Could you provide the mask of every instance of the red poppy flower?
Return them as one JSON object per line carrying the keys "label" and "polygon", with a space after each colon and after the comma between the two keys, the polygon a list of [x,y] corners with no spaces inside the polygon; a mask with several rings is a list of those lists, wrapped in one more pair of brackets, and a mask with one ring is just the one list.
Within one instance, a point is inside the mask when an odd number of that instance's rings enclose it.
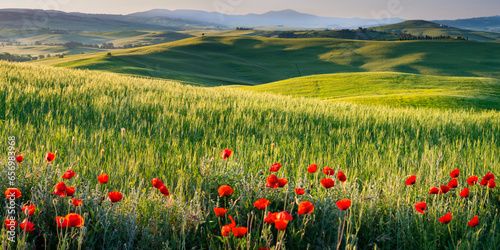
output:
{"label": "red poppy flower", "polygon": [[288,182],[289,181],[285,178],[281,178],[283,179],[278,179],[278,187],[284,187]]}
{"label": "red poppy flower", "polygon": [[293,219],[293,218],[288,212],[284,211],[276,213],[275,217],[275,221],[280,219],[283,220],[292,221]]}
{"label": "red poppy flower", "polygon": [[76,187],[66,187],[66,195],[69,196],[73,196],[74,192],[76,191]]}
{"label": "red poppy flower", "polygon": [[274,188],[272,189],[277,189],[278,187],[278,185],[276,184],[266,183],[265,187]]}
{"label": "red poppy flower", "polygon": [[27,218],[21,223],[20,222],[20,226],[24,231],[31,232],[29,231],[34,231],[35,229],[34,223],[28,221]]}
{"label": "red poppy flower", "polygon": [[83,204],[82,200],[79,200],[74,198],[73,197],[72,202],[74,206],[79,206]]}
{"label": "red poppy flower", "polygon": [[222,236],[228,237],[230,234],[232,230],[236,225],[236,224],[231,215],[228,215],[228,216],[231,221],[231,223],[227,225],[225,225],[221,228],[221,232]]}
{"label": "red poppy flower", "polygon": [[17,155],[15,158],[15,160],[19,163],[21,163],[22,162],[24,158],[23,159],[23,155]]}
{"label": "red poppy flower", "polygon": [[454,169],[450,174],[451,178],[457,178],[459,175],[460,171],[458,169]]}
{"label": "red poppy flower", "polygon": [[326,188],[328,189],[329,188],[334,187],[335,184],[333,180],[328,178],[325,178],[321,180],[321,184]]}
{"label": "red poppy flower", "polygon": [[62,197],[66,196],[66,191],[62,192],[60,192],[60,191],[56,189],[53,193],[54,194],[60,197]]}
{"label": "red poppy flower", "polygon": [[476,176],[472,176],[467,179],[467,183],[470,185],[475,185],[478,181],[478,177]]}
{"label": "red poppy flower", "polygon": [[495,180],[494,179],[490,179],[488,182],[488,188],[495,188],[496,186]]}
{"label": "red poppy flower", "polygon": [[495,179],[495,176],[489,172],[484,176],[484,179],[488,180],[488,181],[492,179]]}
{"label": "red poppy flower", "polygon": [[304,195],[305,193],[305,189],[301,188],[295,188],[295,191],[297,195]]}
{"label": "red poppy flower", "polygon": [[17,221],[9,219],[5,219],[5,227],[10,231],[14,230],[14,228],[16,228],[18,224]]}
{"label": "red poppy flower", "polygon": [[161,193],[166,196],[170,195],[169,194],[169,190],[165,187],[167,186],[162,185],[160,189],[159,188],[160,192]]}
{"label": "red poppy flower", "polygon": [[58,196],[62,197],[66,196],[66,192],[64,191],[65,192],[61,192],[57,189],[54,189],[56,190],[52,193],[55,195],[59,195]]}
{"label": "red poppy flower", "polygon": [[55,185],[55,189],[59,191],[60,192],[64,192],[66,191],[66,187],[65,183],[61,181],[62,182],[60,182]]}
{"label": "red poppy flower", "polygon": [[337,174],[337,180],[338,178],[341,182],[345,182],[347,179],[345,174],[341,171],[340,170]]}
{"label": "red poppy flower", "polygon": [[415,206],[416,211],[423,214],[426,209],[427,209],[427,205],[426,202],[418,202]]}
{"label": "red poppy flower", "polygon": [[444,224],[448,224],[451,221],[452,217],[452,213],[447,213],[446,215],[442,216],[439,220],[440,222]]}
{"label": "red poppy flower", "polygon": [[218,192],[221,198],[222,197],[227,196],[232,194],[233,193],[233,189],[229,186],[227,185],[223,185],[219,187]]}
{"label": "red poppy flower", "polygon": [[228,226],[229,225],[224,225],[221,229],[221,235],[227,237],[229,236],[232,230],[232,227]]}
{"label": "red poppy flower", "polygon": [[457,187],[458,186],[458,182],[457,179],[453,178],[455,179],[450,180],[450,182],[448,184],[449,187],[453,189]]}
{"label": "red poppy flower", "polygon": [[266,199],[261,199],[257,200],[254,204],[254,206],[260,210],[263,210],[267,208],[270,203],[270,201]]}
{"label": "red poppy flower", "polygon": [[307,169],[308,172],[310,173],[314,173],[318,170],[318,166],[315,164],[311,164]]}
{"label": "red poppy flower", "polygon": [[337,201],[336,205],[337,205],[339,209],[345,211],[343,210],[347,210],[350,206],[351,204],[351,200],[347,199],[345,199]]}
{"label": "red poppy flower", "polygon": [[272,250],[269,248],[265,247],[261,247],[257,250]]}
{"label": "red poppy flower", "polygon": [[411,175],[406,181],[406,185],[411,185],[415,184],[416,180],[416,176],[415,175]]}
{"label": "red poppy flower", "polygon": [[459,194],[461,197],[466,198],[469,196],[469,188],[464,188]]}
{"label": "red poppy flower", "polygon": [[227,225],[233,228],[236,226],[236,223],[233,219],[231,215],[228,215],[228,217],[231,221],[231,223]]}
{"label": "red poppy flower", "polygon": [[232,229],[232,231],[235,237],[238,238],[243,238],[247,232],[247,228],[245,227],[236,227]]}
{"label": "red poppy flower", "polygon": [[472,227],[476,227],[478,225],[479,221],[478,217],[477,215],[473,217],[468,223],[469,226]]}
{"label": "red poppy flower", "polygon": [[229,158],[232,152],[232,151],[228,149],[224,149],[221,154],[221,156],[224,160],[225,159]]}
{"label": "red poppy flower", "polygon": [[483,177],[483,178],[480,183],[480,185],[486,186],[488,183],[488,181],[495,178],[495,176],[489,172]]}
{"label": "red poppy flower", "polygon": [[288,221],[286,220],[281,219],[277,219],[276,221],[275,219],[275,225],[276,229],[282,231],[286,230],[288,223]]}
{"label": "red poppy flower", "polygon": [[68,220],[64,217],[57,217],[55,218],[57,225],[58,228],[63,228],[63,229],[67,227],[68,227]]}
{"label": "red poppy flower", "polygon": [[75,172],[72,170],[68,170],[63,174],[62,178],[65,179],[70,179],[75,176]]}
{"label": "red poppy flower", "polygon": [[55,154],[51,153],[53,152],[48,152],[46,156],[46,157],[47,162],[52,162],[55,158]]}
{"label": "red poppy flower", "polygon": [[439,194],[439,188],[436,187],[432,187],[430,190],[429,194]]}
{"label": "red poppy flower", "polygon": [[108,196],[113,203],[116,202],[122,201],[121,200],[123,196],[120,192],[113,191],[108,194]]}
{"label": "red poppy flower", "polygon": [[223,217],[226,213],[229,210],[219,207],[214,207],[214,211],[217,217]]}
{"label": "red poppy flower", "polygon": [[161,180],[157,179],[158,178],[153,178],[151,182],[152,184],[155,188],[160,189],[163,185],[164,187],[164,185]]}
{"label": "red poppy flower", "polygon": [[274,224],[274,222],[276,218],[276,213],[274,213],[268,212],[268,214],[264,219],[265,223],[270,224]]}
{"label": "red poppy flower", "polygon": [[65,216],[67,217],[65,217],[68,222],[68,226],[71,227],[80,227],[84,225],[84,220],[82,216],[78,214],[72,213],[69,214]]}
{"label": "red poppy flower", "polygon": [[280,171],[278,170],[281,168],[281,164],[280,163],[276,163],[272,165],[269,171],[274,172]]}
{"label": "red poppy flower", "polygon": [[314,206],[311,202],[305,201],[304,201],[300,203],[298,209],[298,213],[299,215],[308,214],[312,213],[314,210]]}
{"label": "red poppy flower", "polygon": [[20,193],[19,189],[15,188],[8,188],[7,190],[6,188],[5,194],[6,198],[9,198],[14,197],[16,199],[20,197],[21,195],[21,191]]}
{"label": "red poppy flower", "polygon": [[98,176],[98,178],[97,178],[100,183],[102,184],[106,184],[108,182],[109,178],[110,177],[106,174],[101,174],[103,175]]}
{"label": "red poppy flower", "polygon": [[33,205],[27,205],[22,208],[22,210],[26,216],[32,216],[34,213],[36,209],[37,208]]}
{"label": "red poppy flower", "polygon": [[326,175],[334,175],[335,173],[333,169],[329,167],[324,167],[323,169],[323,173]]}
{"label": "red poppy flower", "polygon": [[450,189],[450,187],[446,185],[441,185],[440,188],[441,189],[440,194],[442,193],[443,194],[447,193]]}
{"label": "red poppy flower", "polygon": [[275,176],[277,175],[272,174],[270,175],[266,178],[266,183],[267,183],[271,185],[277,185],[278,183],[279,182],[277,177]]}

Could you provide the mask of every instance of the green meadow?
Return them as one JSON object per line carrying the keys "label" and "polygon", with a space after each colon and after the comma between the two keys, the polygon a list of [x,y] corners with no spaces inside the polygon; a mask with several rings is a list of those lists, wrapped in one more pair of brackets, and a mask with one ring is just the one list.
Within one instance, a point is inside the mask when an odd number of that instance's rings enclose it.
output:
{"label": "green meadow", "polygon": [[[15,183],[23,194],[17,201],[18,205],[33,204],[37,208],[30,220],[35,224],[35,232],[17,231],[19,238],[15,244],[7,241],[6,230],[2,227],[1,241],[4,247],[16,248],[78,249],[99,247],[117,249],[258,249],[262,247],[301,249],[412,249],[416,246],[427,249],[496,249],[500,243],[499,190],[478,185],[469,186],[465,180],[472,175],[483,177],[488,171],[498,174],[500,146],[500,116],[498,112],[424,108],[370,106],[321,100],[341,96],[335,85],[342,81],[373,85],[373,92],[385,93],[384,86],[399,91],[443,91],[445,95],[473,98],[484,95],[494,103],[498,80],[471,78],[443,78],[394,73],[389,74],[367,73],[318,76],[263,85],[261,90],[281,84],[298,85],[296,92],[279,95],[229,87],[208,88],[185,85],[175,81],[128,76],[96,70],[59,68],[37,65],[0,62],[0,134],[2,138],[15,137],[17,154],[25,155],[23,162],[17,165]],[[266,63],[271,46],[280,46],[289,53],[303,53],[303,64],[320,52],[328,58],[329,46],[338,46],[349,41],[338,41],[330,45],[320,40],[311,40],[293,47],[288,40],[271,40],[232,38],[196,38],[173,44],[148,47],[149,51],[165,56],[172,52],[165,47],[175,48],[175,55],[182,56],[181,43],[190,48],[209,47],[213,52],[197,56],[217,58],[231,42],[256,48],[256,54],[239,65],[228,63],[242,75],[246,66]],[[269,199],[271,212],[288,211],[293,217],[285,231],[279,233],[274,226],[264,223],[264,212],[256,209],[252,203],[261,198]],[[65,184],[77,187],[74,197],[82,200],[83,206],[73,207],[68,197],[53,196],[54,186],[68,168],[77,174]],[[221,237],[221,226],[229,224],[228,217],[216,218],[213,207],[226,207],[238,227],[247,227],[248,231],[244,238]],[[320,180],[327,177],[320,171],[326,165],[347,175],[345,184],[335,179],[335,187],[328,189],[321,187]],[[84,217],[85,226],[58,229],[54,217],[76,212]],[[275,175],[289,181],[282,189],[265,188],[270,166],[277,161],[283,166]],[[248,84],[254,84],[285,76],[287,66],[279,63],[285,57],[277,57],[273,63],[278,75],[247,76]],[[445,194],[429,195],[430,187],[448,184],[452,169],[459,169],[458,187]],[[374,57],[386,55],[387,50],[373,50],[382,43],[351,43],[359,45],[358,51]],[[439,46],[443,43],[409,43],[388,43],[391,53],[413,47]],[[107,58],[101,55],[91,59],[81,57],[81,68],[96,68]],[[297,207],[302,200],[315,204],[313,214],[297,215]],[[151,185],[151,178],[160,178],[171,193],[165,197]],[[467,74],[486,74],[493,65],[471,66]],[[144,58],[144,48],[122,51],[124,57]],[[220,198],[216,190],[222,185],[231,185],[234,194]],[[353,203],[347,211],[340,211],[334,202],[349,198]],[[341,97],[370,94],[355,86],[348,85],[350,90]],[[111,203],[106,194],[111,191],[120,191],[123,195],[121,202]],[[429,70],[439,62],[428,61],[430,67],[416,61],[409,64],[422,71]],[[429,205],[424,214],[417,213],[413,205],[424,200]],[[462,72],[450,66],[440,66],[433,72]],[[315,80],[319,87],[317,97],[306,93]],[[96,177],[106,172],[110,177],[108,184],[99,184]],[[453,213],[450,224],[443,224],[437,220],[447,213]],[[474,229],[466,224],[477,214],[480,223]],[[56,159],[48,164],[44,157],[48,151],[56,153]],[[305,170],[314,162],[321,168],[312,175]],[[404,184],[409,175],[416,175],[416,183],[410,187]],[[234,150],[227,160],[220,158],[223,148]],[[466,187],[470,187],[470,196],[464,199],[457,194]],[[9,185],[5,168],[0,183],[6,189]],[[481,82],[485,87],[476,93],[466,93]],[[6,163],[7,147],[1,146],[1,162]],[[371,69],[398,67],[386,64],[373,64]],[[238,54],[225,53],[227,59],[238,61]],[[294,188],[305,188],[303,196],[295,195]],[[368,75],[375,82],[388,78],[386,83],[369,84]],[[212,40],[225,41],[215,50]],[[114,53],[110,58],[120,61],[121,53]],[[314,51],[309,43],[324,44]],[[422,82],[418,87],[409,83],[414,79]],[[67,61],[65,66],[77,67],[76,62]],[[18,222],[26,218],[18,209]],[[351,63],[337,67],[356,68]],[[403,80],[399,89],[394,78]],[[335,65],[333,58],[323,64]],[[7,209],[2,205],[0,212],[5,215]],[[226,82],[235,83],[232,74]],[[467,43],[454,43],[463,48]],[[94,60],[95,66],[89,67],[90,60]],[[178,59],[181,66],[189,64]],[[311,64],[308,72],[316,71]],[[192,79],[211,79],[198,76]]]}
{"label": "green meadow", "polygon": [[284,39],[257,37],[239,37],[208,36],[189,38],[172,42],[145,47],[113,51],[110,57],[107,52],[41,60],[32,63],[61,67],[109,71],[129,75],[171,79],[194,85],[209,86],[232,85],[256,85],[309,75],[354,72],[395,72],[439,76],[454,76],[500,78],[498,68],[500,64],[500,55],[491,52],[500,50],[500,44],[494,43],[463,41],[365,41],[334,39]]}
{"label": "green meadow", "polygon": [[315,98],[333,101],[347,102],[370,105],[383,105],[393,107],[421,107],[445,109],[472,109],[481,110],[485,109],[500,110],[500,80],[491,78],[434,76],[403,73],[395,73],[375,72],[373,73],[345,73],[316,75],[294,78],[256,86],[246,87],[244,89],[262,92],[274,93],[293,96]]}

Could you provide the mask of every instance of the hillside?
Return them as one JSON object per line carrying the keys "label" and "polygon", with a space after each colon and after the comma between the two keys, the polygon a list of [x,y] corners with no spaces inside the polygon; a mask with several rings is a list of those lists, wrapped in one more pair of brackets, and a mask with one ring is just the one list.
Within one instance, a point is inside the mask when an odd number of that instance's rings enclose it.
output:
{"label": "hillside", "polygon": [[454,27],[465,29],[494,32],[500,32],[500,15],[496,15],[498,16],[484,17],[470,18],[466,19],[448,20],[438,20],[432,22],[448,25]]}
{"label": "hillside", "polygon": [[457,28],[449,26],[443,26],[439,23],[432,22],[420,20],[413,20],[411,21],[407,21],[400,23],[394,24],[375,27],[369,28],[378,31],[386,32],[403,33],[407,33],[416,36],[449,36],[453,37],[460,36],[465,38],[467,37],[473,41],[494,41],[500,39],[500,33],[487,32],[483,31],[476,31]]}
{"label": "hillside", "polygon": [[164,17],[160,18],[146,18],[118,15],[93,14],[77,13],[69,13],[60,11],[32,9],[0,9],[0,28],[15,29],[19,30],[40,29],[62,30],[71,31],[88,31],[97,32],[118,31],[129,30],[127,31],[144,30],[168,30],[173,31],[189,29],[214,28],[214,25],[201,22]]}
{"label": "hillside", "polygon": [[464,77],[452,77],[432,76],[397,73],[347,73],[343,74],[336,74],[316,75],[289,79],[272,83],[249,87],[245,87],[244,89],[260,92],[274,93],[293,96],[319,98],[334,101],[341,101],[364,104],[409,107],[421,107],[447,109],[489,109],[500,110],[500,80],[496,79]]}
{"label": "hillside", "polygon": [[168,43],[138,48],[112,51],[112,57],[102,53],[55,58],[38,61],[33,63],[63,67],[102,70],[126,74],[173,79],[196,85],[213,86],[232,84],[257,85],[307,75],[348,72],[398,72],[442,76],[458,76],[500,78],[500,54],[490,52],[500,50],[500,43],[482,43],[467,41],[405,41],[387,42],[332,39],[283,39],[256,37],[196,37]]}
{"label": "hillside", "polygon": [[[221,237],[220,225],[229,223],[228,219],[214,215],[214,207],[226,207],[238,226],[247,227],[252,248],[276,245],[280,234],[287,238],[281,246],[287,249],[327,249],[338,244],[340,248],[373,249],[411,249],[417,244],[427,249],[445,249],[463,244],[475,249],[496,249],[500,240],[498,204],[499,189],[479,185],[469,186],[465,180],[469,175],[482,176],[489,172],[499,174],[500,134],[500,113],[491,111],[478,113],[462,111],[373,107],[259,93],[232,88],[203,88],[184,85],[172,81],[143,79],[104,72],[58,68],[0,62],[0,136],[15,139],[16,153],[25,155],[22,163],[16,163],[16,186],[22,194],[15,204],[32,204],[37,209],[29,219],[35,230],[18,239],[25,247],[55,249],[62,244],[70,249],[121,249],[146,247],[150,249],[223,249],[228,245],[246,248],[246,238]],[[265,211],[257,210],[253,204],[258,199],[269,199],[269,212],[288,211],[294,220],[288,221],[286,231],[278,231],[274,225],[263,224]],[[59,230],[54,217],[76,212],[84,217],[84,227]],[[452,169],[460,169],[459,188],[439,196],[428,195],[430,188],[448,183]],[[278,162],[283,166],[276,175],[288,182],[282,189],[265,188],[270,165]],[[77,188],[72,197],[59,197],[53,194],[54,184],[60,181]],[[297,212],[297,202],[306,200],[314,204],[314,213],[302,215]],[[343,171],[347,179],[342,183],[334,176],[328,177],[320,170],[325,166],[331,166],[335,172]],[[161,179],[170,192],[167,197],[151,185],[152,178]],[[413,207],[419,201],[429,201],[429,209],[421,216]],[[217,190],[221,185],[230,185],[234,190],[230,196],[219,197]],[[348,210],[342,211],[334,204],[343,198],[353,202]],[[437,220],[446,213],[453,213],[453,219],[446,226]],[[112,202],[108,197],[111,191],[119,191],[123,196],[121,201]],[[320,182],[324,178],[334,178],[335,186],[327,190]],[[467,223],[475,215],[482,219],[475,229],[468,228]],[[463,187],[470,187],[470,195],[466,200],[457,194]],[[7,162],[8,147],[0,147],[0,161]],[[0,174],[0,186],[9,188],[9,177]],[[415,185],[407,186],[404,181],[411,175],[418,176]],[[221,151],[226,148],[234,151],[228,159],[221,158]],[[311,174],[305,170],[314,162],[321,169]],[[97,177],[104,173],[110,176],[106,184],[98,182]],[[61,179],[66,170],[75,171],[72,179]],[[47,151],[57,155],[51,163],[46,160]],[[343,224],[344,241],[335,238]],[[75,208],[70,198],[80,199],[83,204]],[[305,194],[298,197],[294,188],[304,188]],[[46,241],[41,235],[60,235]],[[8,207],[1,205],[0,214],[6,214]]]}
{"label": "hillside", "polygon": [[193,36],[176,32],[164,31],[121,31],[99,32],[88,32],[84,31],[78,32],[68,32],[63,34],[59,34],[48,31],[31,36],[19,36],[7,34],[3,37],[14,39],[24,44],[33,45],[37,40],[43,44],[63,44],[67,42],[79,42],[88,45],[108,43],[112,43],[117,47],[121,47],[127,44],[139,45],[138,44],[148,45],[164,43],[184,39]]}

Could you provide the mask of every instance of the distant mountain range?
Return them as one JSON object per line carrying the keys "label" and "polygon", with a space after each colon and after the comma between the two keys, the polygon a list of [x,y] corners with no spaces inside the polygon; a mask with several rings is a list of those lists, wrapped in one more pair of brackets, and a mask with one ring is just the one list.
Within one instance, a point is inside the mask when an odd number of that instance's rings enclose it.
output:
{"label": "distant mountain range", "polygon": [[369,27],[397,23],[405,20],[400,18],[380,19],[343,18],[325,17],[321,17],[309,14],[301,13],[290,9],[279,11],[272,11],[262,14],[232,15],[223,14],[216,12],[211,12],[196,10],[178,10],[155,9],[147,11],[130,14],[127,16],[152,18],[165,17],[196,21],[200,22],[213,23],[226,26],[280,26],[306,28],[348,28]]}
{"label": "distant mountain range", "polygon": [[217,25],[208,23],[191,20],[181,20],[178,18],[160,17],[148,18],[123,15],[101,14],[90,14],[73,12],[69,13],[60,11],[31,9],[0,9],[0,29],[16,29],[20,30],[39,29],[64,30],[71,31],[92,31],[103,32],[108,31],[147,30],[151,31],[158,30],[163,30],[176,31],[198,29],[214,29]]}
{"label": "distant mountain range", "polygon": [[[231,15],[197,10],[176,10],[156,9],[124,15],[100,14],[90,14],[73,12],[69,13],[60,11],[28,9],[0,9],[0,29],[15,29],[19,30],[38,29],[64,30],[71,31],[103,31],[147,30],[151,31],[160,30],[178,31],[189,30],[230,30],[236,27],[254,27],[271,30],[280,29],[279,26],[299,29],[323,29],[327,28],[334,29],[383,26],[402,22],[406,20],[398,18],[378,19],[321,17],[292,10],[272,11],[262,14]],[[437,20],[436,23],[464,29],[469,29],[494,32],[500,32],[500,16],[453,20]]]}

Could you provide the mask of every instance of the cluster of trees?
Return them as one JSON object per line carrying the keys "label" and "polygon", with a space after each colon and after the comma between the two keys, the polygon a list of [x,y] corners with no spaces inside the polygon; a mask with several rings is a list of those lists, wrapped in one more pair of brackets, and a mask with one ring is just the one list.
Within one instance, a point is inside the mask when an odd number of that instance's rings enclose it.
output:
{"label": "cluster of trees", "polygon": [[113,49],[115,48],[113,43],[104,43],[99,47],[102,49]]}
{"label": "cluster of trees", "polygon": [[289,38],[336,38],[343,39],[366,40],[388,41],[407,40],[440,40],[451,39],[468,40],[468,37],[452,37],[448,35],[432,36],[415,36],[411,34],[407,33],[403,33],[387,32],[377,31],[359,27],[361,28],[355,29],[329,30],[318,30],[296,31],[275,31],[269,32],[263,35],[268,37]]}
{"label": "cluster of trees", "polygon": [[392,35],[392,34],[359,28],[353,30],[349,29],[335,30],[323,30],[301,31],[282,31],[274,33],[270,33],[270,37],[277,33],[277,38],[336,38],[345,39],[368,40],[397,40],[397,36]]}
{"label": "cluster of trees", "polygon": [[[401,33],[397,34],[400,40],[438,40],[453,39],[452,37],[448,35],[446,36],[442,35],[438,36],[427,36],[429,35],[423,36],[416,36],[409,34],[404,33]],[[461,37],[457,37],[454,39],[462,39]],[[465,40],[464,38],[463,40]],[[467,39],[468,41],[468,38]]]}
{"label": "cluster of trees", "polygon": [[140,47],[147,46],[141,43],[137,44],[134,44],[136,45],[129,43],[131,44],[126,44],[122,47],[125,48],[131,48]]}
{"label": "cluster of trees", "polygon": [[[84,44],[80,42],[77,42],[72,41],[61,44],[60,42],[59,44],[55,43],[49,43],[45,45],[52,46],[63,46],[70,49],[78,47],[97,48],[107,49],[111,49],[115,48],[113,43],[103,43],[102,45],[94,44]],[[42,43],[36,40],[35,45],[42,45]]]}
{"label": "cluster of trees", "polygon": [[8,53],[0,53],[0,60],[4,60],[12,62],[22,62],[34,60],[38,59],[37,57],[33,57],[30,55],[24,56],[26,55],[16,55]]}
{"label": "cluster of trees", "polygon": [[0,45],[3,47],[6,46],[21,46],[21,42],[15,40],[9,39],[4,39],[6,40],[2,41]]}
{"label": "cluster of trees", "polygon": [[243,27],[236,27],[236,30],[253,30],[253,28]]}
{"label": "cluster of trees", "polygon": [[[3,60],[13,62],[21,62],[30,61],[47,58],[53,57],[49,54],[45,55],[39,55],[38,57],[29,55],[17,55],[8,53],[4,52],[6,53],[0,53],[0,60]],[[56,54],[55,57],[64,58],[64,57],[66,54],[64,53],[62,54]]]}

